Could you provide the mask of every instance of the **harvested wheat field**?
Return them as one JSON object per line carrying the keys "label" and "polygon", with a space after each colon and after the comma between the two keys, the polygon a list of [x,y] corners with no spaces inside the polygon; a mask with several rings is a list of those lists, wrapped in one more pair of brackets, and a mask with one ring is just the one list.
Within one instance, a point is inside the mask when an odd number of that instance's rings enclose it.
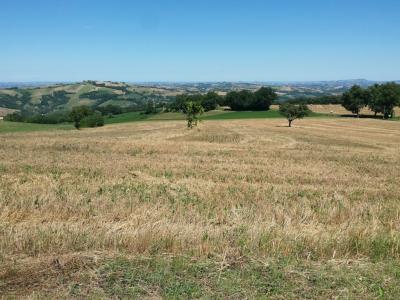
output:
{"label": "harvested wheat field", "polygon": [[182,121],[157,121],[108,126],[96,129],[0,134],[0,296],[13,297],[174,298],[254,298],[263,297],[279,299],[316,298],[400,298],[400,122],[360,119],[318,119],[297,120],[290,129],[282,119],[266,120],[209,121],[201,124],[199,129],[187,130]]}

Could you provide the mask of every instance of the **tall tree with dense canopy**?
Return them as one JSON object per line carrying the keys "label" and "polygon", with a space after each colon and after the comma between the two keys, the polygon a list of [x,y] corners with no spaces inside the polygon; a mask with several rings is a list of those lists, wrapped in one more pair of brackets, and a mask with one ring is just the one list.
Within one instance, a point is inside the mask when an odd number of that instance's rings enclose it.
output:
{"label": "tall tree with dense canopy", "polygon": [[222,101],[221,99],[222,97],[216,93],[214,92],[209,92],[201,98],[201,106],[205,109],[203,110],[208,111],[215,110]]}
{"label": "tall tree with dense canopy", "polygon": [[400,85],[392,82],[391,83],[387,83],[380,85],[375,85],[369,89],[371,96],[371,98],[368,105],[370,109],[376,113],[382,113],[385,119],[390,118],[394,116],[394,107],[400,105]]}
{"label": "tall tree with dense canopy", "polygon": [[274,100],[276,100],[278,96],[272,88],[268,87],[262,87],[254,93],[255,98],[254,105],[254,110],[269,110],[271,105],[272,104]]}
{"label": "tall tree with dense canopy", "polygon": [[262,111],[269,110],[270,106],[275,99],[277,99],[277,95],[272,88],[266,87],[262,87],[257,91],[253,93],[247,90],[243,90],[238,92],[234,91],[227,93],[225,101],[226,105],[230,106],[232,110],[239,111]]}
{"label": "tall tree with dense canopy", "polygon": [[309,115],[310,111],[306,104],[299,104],[297,105],[289,103],[282,103],[279,108],[279,112],[285,117],[287,118],[288,122],[288,127],[291,127],[293,121],[297,119],[301,119],[308,115]]}
{"label": "tall tree with dense canopy", "polygon": [[189,102],[195,102],[199,104],[203,107],[204,111],[209,111],[217,109],[218,105],[222,102],[221,96],[214,92],[208,92],[208,93],[204,95],[200,94],[196,94],[190,95],[187,94],[177,95],[174,102],[170,105],[170,109],[174,111],[184,111],[186,103]]}
{"label": "tall tree with dense canopy", "polygon": [[85,106],[76,106],[78,107],[73,107],[73,108],[70,114],[70,118],[73,120],[75,128],[80,130],[82,118],[83,119],[88,116],[92,114],[93,114],[93,112],[89,107]]}
{"label": "tall tree with dense canopy", "polygon": [[377,84],[376,84],[368,88],[370,96],[368,103],[368,105],[369,109],[375,113],[375,117],[378,113],[383,113],[384,109],[381,102],[381,86]]}
{"label": "tall tree with dense canopy", "polygon": [[227,104],[232,110],[239,111],[251,110],[254,97],[253,93],[247,90],[243,90],[238,92],[234,91],[230,92],[226,95],[226,102]]}
{"label": "tall tree with dense canopy", "polygon": [[350,111],[358,117],[362,108],[364,108],[368,103],[369,93],[358,85],[354,85],[351,89],[343,94],[342,99],[342,105],[346,110]]}

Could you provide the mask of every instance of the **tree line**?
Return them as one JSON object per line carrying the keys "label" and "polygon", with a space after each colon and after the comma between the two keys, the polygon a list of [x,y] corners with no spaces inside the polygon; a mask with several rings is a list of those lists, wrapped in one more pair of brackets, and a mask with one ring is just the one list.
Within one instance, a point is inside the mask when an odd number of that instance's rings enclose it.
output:
{"label": "tree line", "polygon": [[[223,96],[211,91],[205,94],[187,94],[177,95],[174,101],[167,103],[157,103],[152,100],[148,100],[146,106],[140,107],[144,114],[153,114],[162,111],[172,111],[181,112],[186,115],[189,129],[196,126],[201,114],[208,111],[214,110],[220,106],[227,106],[236,111],[267,111],[273,103],[277,100],[278,96],[271,87],[263,87],[254,92],[246,90],[238,91],[232,91]],[[329,104],[339,103],[347,110],[358,116],[363,108],[367,107],[376,114],[381,114],[386,119],[394,117],[394,108],[400,105],[400,85],[393,83],[376,84],[368,88],[364,88],[355,85],[341,96],[331,96],[311,98],[297,98],[280,104],[279,110],[282,115],[287,118],[290,127],[293,120],[307,116],[310,112],[306,104]],[[47,114],[27,115],[19,113],[14,113],[5,117],[6,121],[52,124],[73,122],[76,128],[103,126],[104,118],[130,111],[133,108],[123,108],[117,105],[110,104],[105,106],[86,107],[86,106],[75,107],[70,111],[60,111]]]}
{"label": "tree line", "polygon": [[[53,124],[70,123],[75,121],[74,114],[78,111],[84,112],[80,115],[82,116],[81,120],[84,119],[82,123],[79,127],[94,127],[94,125],[104,123],[104,118],[107,118],[127,112],[129,110],[116,105],[108,104],[110,105],[96,107],[82,106],[73,107],[71,111],[66,110],[60,111],[56,111],[51,113],[45,114],[31,114],[24,112],[15,112],[4,117],[4,121],[19,122],[33,123],[44,124]],[[83,119],[88,116],[90,118]],[[103,122],[99,121],[103,118]],[[94,122],[95,118],[97,120]]]}
{"label": "tree line", "polygon": [[219,106],[229,106],[232,110],[239,111],[262,111],[269,110],[271,105],[279,97],[271,87],[263,87],[254,92],[246,90],[238,91],[232,91],[223,96],[213,92],[209,92],[206,94],[197,94],[191,95],[189,94],[177,95],[175,100],[168,106],[168,110],[180,112],[184,111],[186,103],[191,102],[201,105],[206,112],[209,111],[214,110]]}
{"label": "tree line", "polygon": [[302,96],[286,100],[285,103],[298,104],[315,104],[319,105],[336,104],[342,104],[342,95],[326,95],[322,96]]}
{"label": "tree line", "polygon": [[363,88],[357,85],[355,85],[348,91],[342,95],[342,106],[347,110],[358,116],[363,108],[368,107],[376,116],[381,113],[384,119],[393,118],[394,116],[394,108],[400,105],[400,85],[393,82],[389,83],[381,84],[376,84],[368,88]]}

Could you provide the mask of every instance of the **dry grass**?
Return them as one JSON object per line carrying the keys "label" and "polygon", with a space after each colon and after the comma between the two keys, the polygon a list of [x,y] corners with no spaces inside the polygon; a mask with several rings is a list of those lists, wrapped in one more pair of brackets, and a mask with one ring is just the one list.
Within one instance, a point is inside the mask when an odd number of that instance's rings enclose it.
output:
{"label": "dry grass", "polygon": [[245,256],[258,259],[284,257],[315,260],[336,259],[380,259],[386,257],[400,259],[400,168],[400,122],[360,119],[307,119],[296,122],[294,128],[288,129],[284,120],[208,121],[202,124],[199,130],[187,131],[184,121],[147,122],[109,126],[103,128],[77,131],[2,134],[0,148],[0,265],[5,266],[15,259],[35,260],[50,256],[66,256],[78,253],[96,253],[100,256],[127,254],[132,255],[156,255],[165,254],[201,257],[221,256],[233,259]]}

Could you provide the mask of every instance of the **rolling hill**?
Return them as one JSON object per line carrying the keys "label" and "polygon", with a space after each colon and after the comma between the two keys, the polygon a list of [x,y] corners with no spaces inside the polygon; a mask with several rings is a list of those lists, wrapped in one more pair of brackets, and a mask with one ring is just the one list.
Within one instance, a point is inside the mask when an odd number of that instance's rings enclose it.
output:
{"label": "rolling hill", "polygon": [[156,103],[166,103],[173,100],[176,95],[184,93],[205,93],[214,91],[223,96],[230,91],[247,90],[254,91],[264,86],[272,86],[279,96],[279,101],[286,101],[301,97],[315,97],[338,96],[355,84],[366,87],[378,82],[361,79],[357,80],[326,81],[310,82],[214,82],[184,83],[129,83],[105,81],[86,81],[75,83],[0,83],[0,117],[17,110],[31,114],[46,114],[59,111],[70,110],[73,106],[86,105],[96,108],[111,104],[132,110],[142,110],[149,101]]}
{"label": "rolling hill", "polygon": [[33,114],[45,114],[57,111],[70,110],[73,106],[86,105],[97,107],[112,104],[124,107],[138,108],[142,107],[150,100],[157,102],[168,101],[175,93],[161,88],[134,86],[123,83],[92,81],[85,81],[80,83],[62,84],[57,84],[49,86],[44,86],[25,88],[14,88],[0,89],[0,107],[4,113],[16,110]]}

